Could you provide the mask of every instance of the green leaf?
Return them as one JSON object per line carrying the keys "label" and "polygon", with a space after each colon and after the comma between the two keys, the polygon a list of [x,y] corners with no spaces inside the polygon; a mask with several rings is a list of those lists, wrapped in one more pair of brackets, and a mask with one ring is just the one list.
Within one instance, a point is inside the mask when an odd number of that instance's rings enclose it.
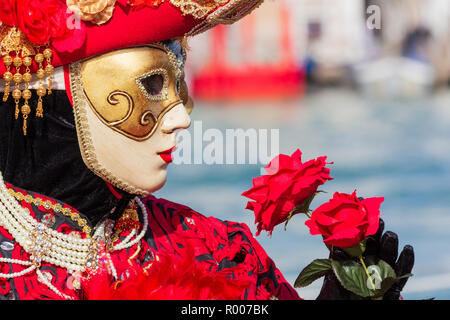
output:
{"label": "green leaf", "polygon": [[301,271],[295,282],[294,287],[296,288],[305,287],[311,284],[311,283],[327,274],[332,268],[330,259],[316,259]]}
{"label": "green leaf", "polygon": [[[382,297],[398,279],[392,267],[384,261],[380,259],[376,264],[373,257],[366,258],[367,271],[370,276],[370,280],[362,265],[352,260],[342,262],[332,261],[331,263],[334,273],[344,288],[362,297],[371,298],[375,298]],[[375,289],[371,286],[374,285]]]}
{"label": "green leaf", "polygon": [[348,290],[359,296],[364,297],[369,297],[373,294],[367,285],[367,276],[362,266],[358,263],[352,260],[344,261],[340,262],[338,261],[332,260],[331,264],[334,272],[337,278],[343,287]]}
{"label": "green leaf", "polygon": [[366,249],[366,245],[367,239],[361,241],[361,242],[354,246],[349,248],[342,248],[342,250],[352,257],[359,257],[363,255]]}
{"label": "green leaf", "polygon": [[377,264],[375,265],[368,266],[369,269],[372,268],[373,272],[369,272],[372,274],[372,278],[376,278],[381,279],[381,283],[377,284],[377,289],[375,293],[374,292],[374,297],[381,297],[391,288],[394,283],[398,281],[397,275],[391,266],[383,260],[379,260]]}

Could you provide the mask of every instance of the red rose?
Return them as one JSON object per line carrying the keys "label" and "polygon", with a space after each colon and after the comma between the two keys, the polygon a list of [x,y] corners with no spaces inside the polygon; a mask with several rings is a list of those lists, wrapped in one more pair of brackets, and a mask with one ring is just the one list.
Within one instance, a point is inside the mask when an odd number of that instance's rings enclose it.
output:
{"label": "red rose", "polygon": [[257,223],[257,235],[260,235],[261,230],[265,230],[271,233],[276,225],[283,223],[288,219],[289,215],[294,208],[303,204],[317,192],[317,188],[328,180],[333,180],[329,175],[330,171],[326,166],[326,157],[322,157],[302,163],[301,158],[301,151],[297,150],[290,156],[281,154],[271,161],[271,162],[265,169],[268,174],[253,179],[253,188],[241,194],[255,201],[248,202],[247,209],[253,210],[255,215],[255,223]]}
{"label": "red rose", "polygon": [[3,24],[17,27],[27,36],[28,40],[34,44],[41,45],[47,44],[51,41],[55,48],[61,52],[72,52],[78,49],[84,44],[86,36],[86,29],[84,23],[80,21],[75,21],[72,13],[68,9],[63,0],[0,0],[0,20]]}
{"label": "red rose", "polygon": [[8,25],[10,26],[15,25],[15,16],[14,12],[15,4],[16,0],[3,0],[1,1],[0,2],[0,20],[3,24]]}
{"label": "red rose", "polygon": [[53,37],[62,38],[71,32],[66,26],[67,8],[60,0],[16,0],[16,24],[32,43],[40,45],[47,44]]}
{"label": "red rose", "polygon": [[[66,6],[65,10],[60,10],[53,18],[54,24],[53,22],[53,26],[60,29],[54,29],[53,33],[52,44],[53,48],[60,52],[67,52],[71,53],[77,50],[82,47],[86,40],[87,33],[85,23],[79,19],[76,15],[69,12]],[[56,21],[60,21],[59,23]]]}
{"label": "red rose", "polygon": [[380,211],[380,206],[384,199],[382,197],[359,200],[356,195],[356,191],[351,195],[336,192],[330,201],[318,207],[311,215],[311,219],[304,222],[310,229],[310,234],[315,235],[322,234],[325,244],[332,245],[343,248],[348,248],[356,245],[369,236],[375,234],[379,227]]}
{"label": "red rose", "polygon": [[79,25],[73,26],[68,27],[74,19],[74,14],[68,9],[66,5],[58,0],[51,0],[51,10],[49,16],[49,31],[51,40],[60,39],[66,39],[71,36],[74,32],[74,28],[81,28],[82,24],[80,20]]}
{"label": "red rose", "polygon": [[47,7],[49,7],[50,2],[45,0],[44,1],[32,0],[17,0],[16,20],[16,24],[22,32],[24,32],[28,39],[35,44],[46,44],[50,38],[50,31]]}

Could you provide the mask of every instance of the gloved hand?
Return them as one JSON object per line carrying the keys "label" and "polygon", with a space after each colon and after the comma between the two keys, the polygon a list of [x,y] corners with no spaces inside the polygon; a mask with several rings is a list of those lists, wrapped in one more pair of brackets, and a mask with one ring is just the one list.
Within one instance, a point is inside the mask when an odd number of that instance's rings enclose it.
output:
{"label": "gloved hand", "polygon": [[[394,232],[388,231],[383,234],[384,228],[384,221],[380,219],[379,229],[376,234],[372,236],[367,240],[366,249],[364,256],[375,256],[387,262],[395,271],[398,277],[411,273],[414,263],[414,251],[412,246],[406,244],[398,258],[398,236]],[[326,276],[320,293],[317,299],[320,300],[358,300],[365,299],[343,288],[333,272],[329,272]],[[403,278],[398,281],[387,291],[383,297],[384,300],[398,300],[408,278]],[[330,259],[341,261],[351,259],[342,249],[334,247],[333,252],[330,253]]]}

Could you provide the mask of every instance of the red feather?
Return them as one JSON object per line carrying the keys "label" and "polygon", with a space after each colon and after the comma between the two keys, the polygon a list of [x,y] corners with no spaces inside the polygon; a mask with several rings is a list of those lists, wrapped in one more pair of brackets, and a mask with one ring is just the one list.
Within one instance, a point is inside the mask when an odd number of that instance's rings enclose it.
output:
{"label": "red feather", "polygon": [[83,299],[96,300],[213,300],[233,300],[240,299],[245,289],[249,287],[250,283],[249,279],[230,279],[234,268],[227,269],[220,272],[209,272],[195,258],[192,250],[186,250],[186,254],[179,256],[159,253],[155,260],[148,263],[142,267],[135,265],[127,269],[128,278],[124,280],[114,281],[105,268],[101,268],[89,281],[82,281]]}

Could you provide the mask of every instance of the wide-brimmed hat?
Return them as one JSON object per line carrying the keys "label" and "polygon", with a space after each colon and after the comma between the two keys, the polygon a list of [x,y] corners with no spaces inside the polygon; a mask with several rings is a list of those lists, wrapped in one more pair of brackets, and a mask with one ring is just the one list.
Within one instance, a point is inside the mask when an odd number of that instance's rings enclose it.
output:
{"label": "wide-brimmed hat", "polygon": [[16,106],[15,117],[23,116],[25,136],[27,119],[32,110],[28,102],[33,94],[30,89],[36,89],[36,93],[39,98],[35,113],[37,117],[43,117],[42,97],[51,93],[55,68],[98,55],[121,49],[174,39],[186,38],[203,32],[219,24],[230,24],[242,18],[262,3],[264,0],[1,0],[0,5],[0,74],[3,78],[0,84],[4,102],[13,98]]}
{"label": "wide-brimmed hat", "polygon": [[[52,66],[60,66],[92,56],[122,48],[188,36],[192,36],[205,31],[219,24],[230,24],[240,19],[261,4],[264,0],[3,0],[0,4],[0,19],[2,23],[0,37],[0,54],[5,57],[9,52],[12,57],[17,51],[22,56],[34,56],[40,48],[49,48],[53,51]],[[31,71],[37,71],[39,63],[33,62]],[[4,74],[6,67],[1,62],[0,73]]]}

